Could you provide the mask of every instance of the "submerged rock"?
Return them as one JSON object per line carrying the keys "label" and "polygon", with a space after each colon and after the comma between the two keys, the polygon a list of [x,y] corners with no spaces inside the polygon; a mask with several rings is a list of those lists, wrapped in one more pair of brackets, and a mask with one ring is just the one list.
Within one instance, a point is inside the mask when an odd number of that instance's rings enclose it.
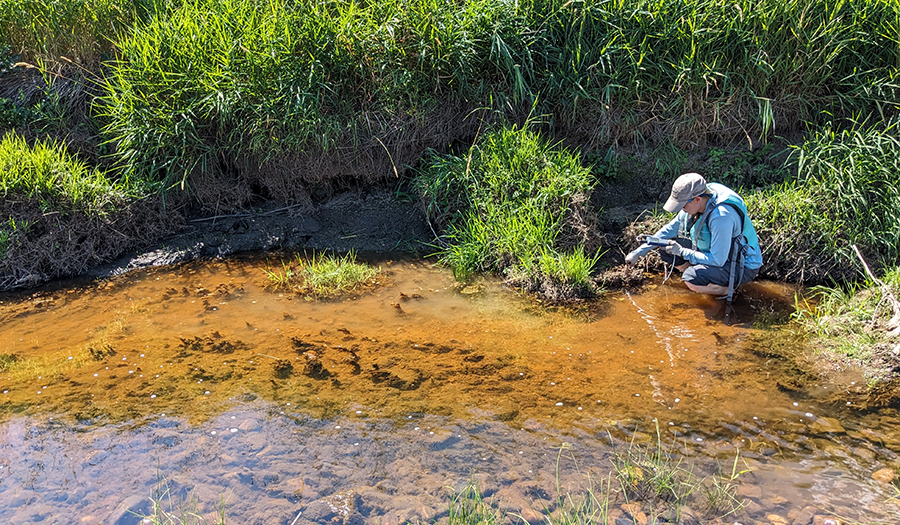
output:
{"label": "submerged rock", "polygon": [[872,479],[879,482],[887,484],[892,482],[896,478],[896,474],[893,469],[889,468],[884,468],[877,471],[872,474]]}
{"label": "submerged rock", "polygon": [[137,495],[133,495],[122,501],[109,517],[106,522],[114,525],[137,525],[143,523],[143,517],[151,514],[153,505],[149,498]]}
{"label": "submerged rock", "polygon": [[816,515],[813,520],[813,525],[844,525],[843,521],[837,518],[818,515]]}
{"label": "submerged rock", "polygon": [[312,502],[302,513],[298,524],[314,523],[319,524],[325,523],[333,525],[362,525],[365,521],[359,510],[361,502],[357,493],[352,490],[339,492]]}
{"label": "submerged rock", "polygon": [[817,433],[845,433],[846,431],[842,425],[837,419],[828,417],[819,417],[810,427],[810,431]]}

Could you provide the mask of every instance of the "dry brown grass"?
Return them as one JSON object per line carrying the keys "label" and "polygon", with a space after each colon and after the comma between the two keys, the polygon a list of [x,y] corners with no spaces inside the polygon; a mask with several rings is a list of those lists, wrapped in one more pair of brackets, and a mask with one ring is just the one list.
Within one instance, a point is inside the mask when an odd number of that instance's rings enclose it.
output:
{"label": "dry brown grass", "polygon": [[79,213],[41,212],[40,202],[23,199],[5,199],[0,207],[0,217],[15,217],[17,221],[30,224],[26,234],[17,236],[9,245],[7,253],[0,261],[0,291],[35,286],[53,278],[79,275],[90,268],[112,260],[128,250],[139,248],[173,233],[184,221],[171,201],[164,207],[158,197],[131,202],[122,209],[103,216],[91,216]]}

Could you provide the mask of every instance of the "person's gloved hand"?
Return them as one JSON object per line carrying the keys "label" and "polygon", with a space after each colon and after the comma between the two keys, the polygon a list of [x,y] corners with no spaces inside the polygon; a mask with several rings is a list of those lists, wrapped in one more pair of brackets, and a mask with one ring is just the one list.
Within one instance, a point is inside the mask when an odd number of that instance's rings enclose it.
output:
{"label": "person's gloved hand", "polygon": [[626,255],[625,259],[625,263],[628,265],[632,266],[636,264],[639,258],[638,250],[634,250]]}
{"label": "person's gloved hand", "polygon": [[667,246],[663,249],[667,253],[676,256],[682,256],[683,251],[684,247],[680,245],[680,244],[673,240],[669,240]]}

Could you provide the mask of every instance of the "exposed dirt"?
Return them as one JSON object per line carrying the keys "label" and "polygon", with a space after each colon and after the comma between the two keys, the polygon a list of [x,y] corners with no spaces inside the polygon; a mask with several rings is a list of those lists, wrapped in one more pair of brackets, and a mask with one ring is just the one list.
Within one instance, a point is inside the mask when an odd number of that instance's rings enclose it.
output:
{"label": "exposed dirt", "polygon": [[431,252],[429,245],[434,237],[424,217],[414,202],[400,200],[388,189],[377,189],[365,194],[358,192],[344,193],[309,211],[306,206],[261,209],[257,211],[191,219],[178,234],[144,250],[127,254],[113,262],[92,268],[86,273],[93,277],[108,277],[139,268],[175,264],[203,258],[224,258],[241,252],[281,250],[325,250],[369,252],[389,252],[396,251],[426,254]]}

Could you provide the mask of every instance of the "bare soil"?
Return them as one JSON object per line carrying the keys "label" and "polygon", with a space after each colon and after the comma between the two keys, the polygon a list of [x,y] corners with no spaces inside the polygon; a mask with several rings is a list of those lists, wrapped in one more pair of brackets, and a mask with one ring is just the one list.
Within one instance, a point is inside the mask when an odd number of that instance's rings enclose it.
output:
{"label": "bare soil", "polygon": [[401,199],[388,189],[376,189],[365,193],[357,191],[342,193],[311,209],[307,206],[258,208],[251,212],[199,217],[186,220],[176,234],[143,249],[131,252],[109,263],[93,267],[86,273],[92,277],[108,277],[141,268],[175,264],[203,258],[223,258],[243,252],[286,250],[324,250],[368,252],[401,252],[427,254],[434,250],[430,245],[434,237],[422,213],[414,202]]}

